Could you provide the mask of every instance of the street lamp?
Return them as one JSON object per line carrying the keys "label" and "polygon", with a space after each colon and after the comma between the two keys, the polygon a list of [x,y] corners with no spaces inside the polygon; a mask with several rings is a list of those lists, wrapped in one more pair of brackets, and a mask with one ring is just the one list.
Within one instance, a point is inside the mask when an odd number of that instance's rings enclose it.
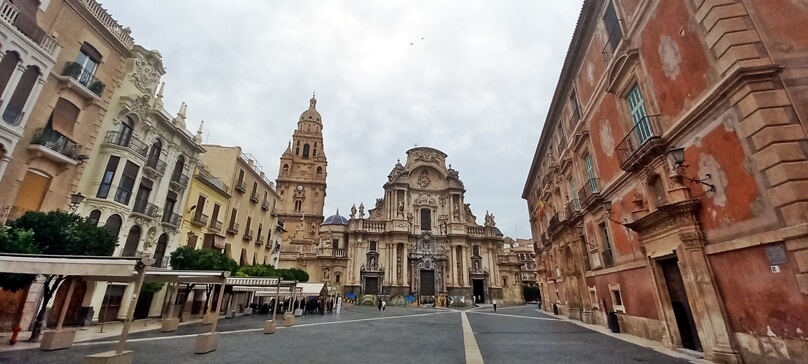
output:
{"label": "street lamp", "polygon": [[685,164],[684,147],[671,147],[666,153],[668,157],[671,161],[675,170],[673,177],[683,179],[710,187],[709,188],[708,192],[715,192],[716,188],[714,184],[707,183],[706,181],[711,179],[711,174],[707,173],[703,179],[696,179],[685,175],[684,170],[689,166]]}
{"label": "street lamp", "polygon": [[69,211],[70,209],[70,213],[75,213],[77,210],[79,205],[84,201],[85,197],[79,192],[71,194],[71,201],[69,205],[70,206]]}

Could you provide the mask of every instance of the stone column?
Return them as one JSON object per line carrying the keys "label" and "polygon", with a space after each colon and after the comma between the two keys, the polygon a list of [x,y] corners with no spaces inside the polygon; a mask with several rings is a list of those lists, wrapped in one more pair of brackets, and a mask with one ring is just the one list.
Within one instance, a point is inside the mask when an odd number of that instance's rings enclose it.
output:
{"label": "stone column", "polygon": [[451,267],[452,281],[452,285],[454,286],[458,286],[458,282],[457,261],[457,255],[455,246],[452,246],[451,251],[449,255],[449,260]]}
{"label": "stone column", "polygon": [[9,155],[7,154],[0,157],[0,178],[1,180],[3,176],[8,164],[10,161]]}
{"label": "stone column", "polygon": [[464,277],[463,280],[464,286],[469,286],[471,282],[466,281],[470,281],[468,273],[469,272],[468,267],[468,257],[467,246],[462,246],[461,250],[462,252],[462,270],[460,273],[461,276]]}

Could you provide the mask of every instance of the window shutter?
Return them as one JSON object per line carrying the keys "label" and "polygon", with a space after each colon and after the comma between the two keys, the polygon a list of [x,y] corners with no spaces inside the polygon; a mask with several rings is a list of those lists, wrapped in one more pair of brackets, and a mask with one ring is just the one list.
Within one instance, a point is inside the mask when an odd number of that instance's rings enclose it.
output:
{"label": "window shutter", "polygon": [[57,102],[53,110],[51,118],[51,128],[61,134],[73,140],[72,134],[75,124],[78,119],[80,111],[78,107],[67,100],[62,98],[60,98]]}

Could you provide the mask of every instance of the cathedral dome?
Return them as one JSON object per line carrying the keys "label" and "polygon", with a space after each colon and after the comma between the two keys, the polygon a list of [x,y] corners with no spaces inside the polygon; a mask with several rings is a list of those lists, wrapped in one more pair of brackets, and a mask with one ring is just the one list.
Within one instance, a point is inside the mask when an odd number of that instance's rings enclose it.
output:
{"label": "cathedral dome", "polygon": [[349,222],[348,219],[340,215],[339,214],[338,209],[336,213],[336,214],[328,217],[325,219],[321,225],[348,225]]}
{"label": "cathedral dome", "polygon": [[314,96],[310,100],[310,108],[301,114],[300,121],[310,121],[318,123],[321,123],[321,117],[320,113],[316,109],[316,100]]}

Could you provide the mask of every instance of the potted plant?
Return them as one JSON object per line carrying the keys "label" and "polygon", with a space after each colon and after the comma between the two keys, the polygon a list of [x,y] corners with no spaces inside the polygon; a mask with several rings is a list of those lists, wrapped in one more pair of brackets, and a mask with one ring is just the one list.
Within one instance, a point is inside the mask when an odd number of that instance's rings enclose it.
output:
{"label": "potted plant", "polygon": [[80,64],[76,62],[68,62],[66,65],[65,69],[63,71],[63,75],[68,76],[72,77],[70,78],[78,79],[83,69],[81,65],[82,64]]}
{"label": "potted plant", "polygon": [[100,96],[104,89],[105,88],[105,84],[99,80],[96,80],[90,84],[88,88],[91,91]]}

